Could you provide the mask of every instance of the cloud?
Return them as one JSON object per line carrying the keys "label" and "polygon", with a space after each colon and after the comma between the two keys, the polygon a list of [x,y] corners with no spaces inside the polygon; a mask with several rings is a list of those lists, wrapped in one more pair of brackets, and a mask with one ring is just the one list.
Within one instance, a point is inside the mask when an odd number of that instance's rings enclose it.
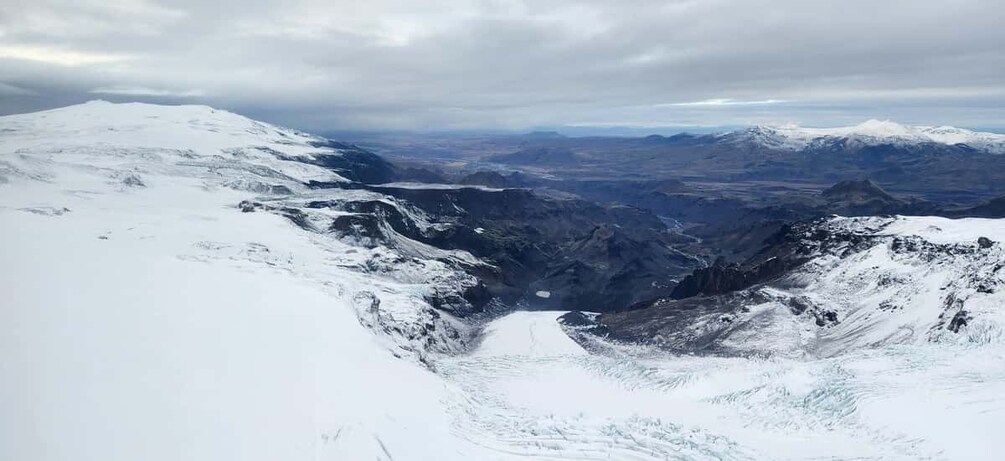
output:
{"label": "cloud", "polygon": [[16,86],[0,82],[0,95],[7,96],[34,96],[39,94],[34,91]]}
{"label": "cloud", "polygon": [[79,51],[68,49],[62,49],[54,47],[25,45],[0,45],[0,59],[8,59],[34,61],[68,67],[104,63],[109,63],[126,60],[127,56]]}
{"label": "cloud", "polygon": [[0,81],[38,94],[0,101],[0,112],[49,107],[90,98],[96,92],[115,98],[159,101],[184,98],[307,129],[380,129],[525,128],[584,124],[606,120],[650,126],[737,124],[794,121],[816,126],[879,118],[934,125],[1005,126],[1005,48],[997,0],[870,1],[808,2],[801,0],[642,0],[627,3],[610,0],[436,0],[424,1],[238,0],[156,2],[152,0],[0,0]]}
{"label": "cloud", "polygon": [[97,38],[127,34],[131,35],[150,36],[159,34],[167,27],[183,19],[188,15],[185,11],[164,6],[154,1],[142,0],[34,0],[30,2],[20,2],[16,0],[5,0],[0,6],[0,21],[4,21],[2,30],[5,35],[28,37],[43,40],[47,38],[72,39]]}
{"label": "cloud", "polygon": [[109,88],[103,87],[91,90],[90,93],[95,94],[115,95],[124,96],[144,96],[161,97],[184,98],[191,98],[204,96],[204,92],[197,90],[188,90],[178,91],[159,89],[155,89],[140,87],[111,87]]}
{"label": "cloud", "polygon": [[670,104],[671,106],[692,107],[700,106],[709,107],[741,106],[779,104],[789,102],[784,100],[766,99],[768,100],[741,101],[725,98],[716,98],[701,101],[687,102]]}

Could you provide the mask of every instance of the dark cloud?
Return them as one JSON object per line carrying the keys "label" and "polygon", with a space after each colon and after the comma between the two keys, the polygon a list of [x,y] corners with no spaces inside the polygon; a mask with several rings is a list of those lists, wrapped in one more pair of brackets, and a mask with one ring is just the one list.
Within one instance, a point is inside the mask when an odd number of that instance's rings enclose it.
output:
{"label": "dark cloud", "polygon": [[632,126],[729,125],[796,122],[813,125],[857,122],[867,118],[889,118],[908,123],[1005,127],[1005,30],[998,0],[867,1],[851,0],[827,2],[798,0],[562,1],[280,1],[0,0],[0,112],[7,113],[56,106],[96,98],[209,104],[308,129],[521,129],[544,126]]}

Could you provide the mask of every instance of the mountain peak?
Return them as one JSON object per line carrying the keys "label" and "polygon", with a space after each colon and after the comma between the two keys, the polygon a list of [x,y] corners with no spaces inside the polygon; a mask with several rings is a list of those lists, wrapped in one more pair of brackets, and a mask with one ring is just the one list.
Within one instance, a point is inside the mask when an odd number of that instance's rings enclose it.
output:
{"label": "mountain peak", "polygon": [[851,128],[849,132],[853,133],[877,136],[903,136],[913,134],[912,128],[889,120],[870,119],[862,123]]}

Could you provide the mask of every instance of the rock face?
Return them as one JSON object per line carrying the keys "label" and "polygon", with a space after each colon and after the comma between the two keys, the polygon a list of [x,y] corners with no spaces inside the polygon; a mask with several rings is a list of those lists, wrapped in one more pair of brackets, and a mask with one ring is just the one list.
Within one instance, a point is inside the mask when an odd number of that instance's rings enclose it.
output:
{"label": "rock face", "polygon": [[796,258],[788,260],[773,258],[751,267],[745,267],[740,264],[716,264],[710,267],[697,270],[683,279],[674,289],[670,296],[674,299],[681,299],[701,295],[712,295],[726,293],[743,289],[780,275],[785,271],[803,262],[803,260]]}

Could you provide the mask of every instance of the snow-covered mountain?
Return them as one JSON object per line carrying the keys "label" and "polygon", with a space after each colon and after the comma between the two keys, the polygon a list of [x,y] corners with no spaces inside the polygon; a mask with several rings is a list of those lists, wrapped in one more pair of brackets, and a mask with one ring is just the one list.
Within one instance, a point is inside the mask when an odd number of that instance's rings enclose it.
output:
{"label": "snow-covered mountain", "polygon": [[1005,246],[1000,241],[1005,235],[1005,220],[976,218],[902,217],[830,218],[794,226],[773,237],[767,247],[740,266],[714,266],[697,272],[682,284],[674,299],[658,300],[645,309],[601,317],[619,338],[655,343],[678,350],[742,354],[767,354],[831,356],[872,347],[907,344],[948,343],[977,345],[1005,343]]}
{"label": "snow-covered mountain", "polygon": [[[803,348],[814,353],[758,357],[679,355],[646,345],[574,340],[576,328],[556,321],[565,312],[518,312],[499,317],[462,316],[477,273],[491,276],[497,268],[466,251],[432,246],[423,235],[472,240],[500,229],[465,230],[464,223],[432,214],[381,187],[363,187],[354,168],[370,168],[352,147],[207,107],[94,102],[46,112],[0,117],[0,397],[0,458],[44,460],[377,459],[991,459],[1005,447],[995,431],[1005,423],[1005,362],[1000,338],[1002,226],[998,221],[921,218],[829,219],[829,234],[804,236],[815,250],[785,284],[762,285],[758,304],[731,305],[733,342]],[[614,226],[599,229],[589,243],[620,255],[662,250],[656,243],[639,249]],[[447,213],[458,213],[460,194],[439,195],[455,186],[396,185],[416,200],[430,199]],[[569,217],[570,208],[544,208],[537,214]],[[535,204],[524,192],[520,202],[499,201],[496,208]],[[800,315],[784,309],[803,298],[808,300]],[[586,214],[573,223],[579,227],[600,214]],[[853,342],[825,341],[831,334]]]}
{"label": "snow-covered mountain", "polygon": [[[431,421],[446,417],[436,397],[446,395],[442,383],[419,364],[428,354],[462,350],[471,328],[429,303],[440,297],[451,298],[477,281],[456,266],[480,264],[467,253],[435,249],[397,236],[397,246],[367,245],[326,231],[339,216],[363,214],[304,206],[308,201],[381,201],[407,215],[411,210],[394,199],[367,190],[310,190],[308,181],[349,182],[313,160],[343,154],[322,139],[207,107],[93,103],[31,114],[0,117],[0,319],[4,362],[2,459],[358,459],[431,443],[449,444],[454,437]],[[413,398],[404,383],[421,391],[422,399]]]}
{"label": "snow-covered mountain", "polygon": [[1005,154],[1005,134],[978,132],[947,126],[912,126],[872,119],[855,126],[828,128],[811,128],[795,125],[773,126],[760,126],[714,136],[717,141],[735,143],[781,150],[798,151],[828,148],[853,148],[867,146],[892,145],[899,147],[908,147],[929,144],[964,147],[993,154]]}

